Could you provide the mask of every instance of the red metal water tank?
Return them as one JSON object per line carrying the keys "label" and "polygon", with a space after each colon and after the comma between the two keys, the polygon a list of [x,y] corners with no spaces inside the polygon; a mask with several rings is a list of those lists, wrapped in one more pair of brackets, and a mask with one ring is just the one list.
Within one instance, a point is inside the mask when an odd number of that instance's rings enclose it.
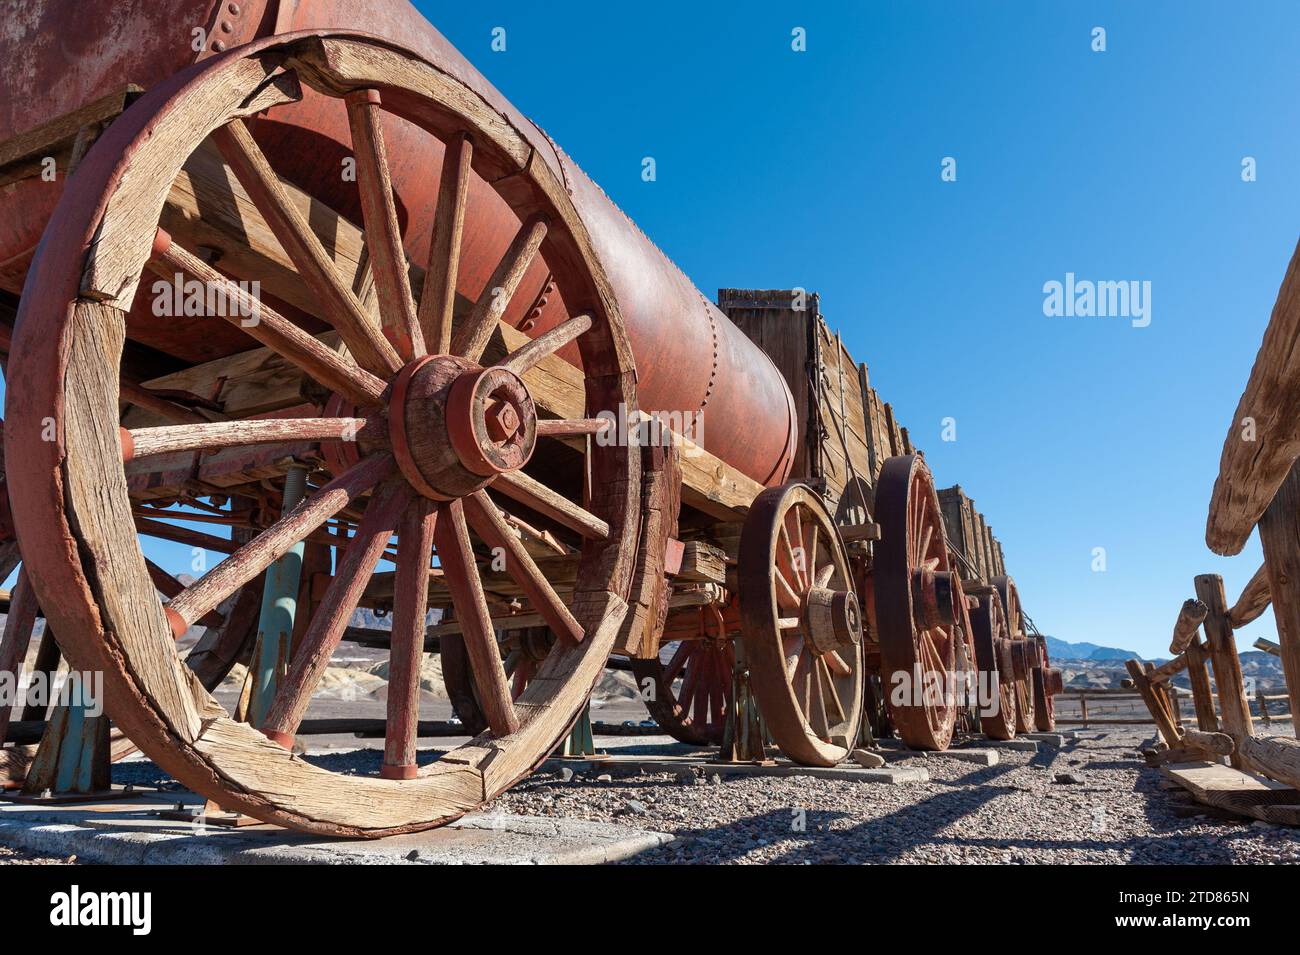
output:
{"label": "red metal water tank", "polygon": [[[638,372],[638,397],[642,410],[702,420],[701,445],[727,463],[765,485],[779,483],[788,476],[798,429],[791,392],[773,363],[694,286],[535,124],[521,114],[405,0],[170,0],[12,0],[0,28],[0,142],[132,83],[146,88],[197,60],[259,37],[305,29],[361,29],[412,49],[477,92],[523,133],[567,185],[612,282],[627,325]],[[361,220],[355,187],[343,184],[335,160],[351,154],[346,116],[337,104],[309,92],[303,100],[254,123],[254,134],[283,175],[352,219]],[[442,149],[403,121],[390,117],[385,132],[406,245],[415,261],[423,261],[434,216]],[[29,180],[10,185],[0,197],[0,287],[16,292],[60,191],[59,185]],[[473,180],[457,291],[476,299],[520,224],[487,184]],[[531,268],[505,320],[517,325],[534,318],[528,334],[539,335],[565,318],[563,303],[552,299],[538,314],[529,316],[550,275],[540,260]]]}

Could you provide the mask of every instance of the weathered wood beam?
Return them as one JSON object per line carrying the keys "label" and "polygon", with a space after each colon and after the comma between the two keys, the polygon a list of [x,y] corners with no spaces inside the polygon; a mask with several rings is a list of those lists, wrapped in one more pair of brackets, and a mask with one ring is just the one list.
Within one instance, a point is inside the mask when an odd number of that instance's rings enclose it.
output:
{"label": "weathered wood beam", "polygon": [[1234,629],[1240,629],[1258,618],[1271,603],[1271,590],[1268,579],[1266,566],[1261,565],[1241,593],[1237,601],[1229,611],[1229,618]]}
{"label": "weathered wood beam", "polygon": [[[1212,660],[1223,728],[1237,743],[1254,734],[1248,702],[1245,696],[1244,682],[1233,633],[1228,617],[1222,577],[1214,573],[1195,577],[1195,586],[1198,597],[1206,606],[1208,612],[1204,622],[1208,650]],[[1235,768],[1242,768],[1240,754],[1234,754],[1232,758]]]}
{"label": "weathered wood beam", "polygon": [[1218,756],[1232,756],[1235,746],[1233,739],[1226,733],[1210,732],[1188,729],[1183,733],[1183,741],[1185,745],[1190,745],[1207,753]]}
{"label": "weathered wood beam", "polygon": [[[1274,614],[1280,643],[1280,656],[1290,699],[1291,713],[1300,713],[1300,594],[1296,591],[1300,580],[1300,467],[1293,466],[1266,509],[1259,523],[1259,534],[1264,556],[1264,567],[1273,601]],[[1294,730],[1300,735],[1300,724]]]}
{"label": "weathered wood beam", "polygon": [[1238,752],[1248,768],[1294,788],[1300,788],[1300,741],[1292,738],[1270,736],[1245,738],[1237,741]]}
{"label": "weathered wood beam", "polygon": [[1184,653],[1188,665],[1187,669],[1193,697],[1193,702],[1199,729],[1203,731],[1217,731],[1219,726],[1208,668],[1208,653],[1200,639],[1194,636]]}
{"label": "weathered wood beam", "polygon": [[1208,612],[1201,600],[1189,599],[1182,605],[1173,630],[1173,634],[1169,649],[1172,654],[1181,654],[1193,638]]}
{"label": "weathered wood beam", "polygon": [[1300,349],[1293,347],[1300,336],[1300,243],[1289,263],[1249,378],[1227,433],[1207,517],[1206,542],[1211,550],[1222,555],[1234,555],[1242,549],[1258,521],[1274,499],[1300,453]]}
{"label": "weathered wood beam", "polygon": [[1139,692],[1166,743],[1171,747],[1178,745],[1180,734],[1163,694],[1158,694],[1145,673],[1141,663],[1133,658],[1124,662],[1135,687]]}
{"label": "weathered wood beam", "polygon": [[1148,672],[1148,677],[1152,683],[1164,683],[1174,676],[1180,673],[1188,667],[1188,661],[1185,653],[1180,655]]}

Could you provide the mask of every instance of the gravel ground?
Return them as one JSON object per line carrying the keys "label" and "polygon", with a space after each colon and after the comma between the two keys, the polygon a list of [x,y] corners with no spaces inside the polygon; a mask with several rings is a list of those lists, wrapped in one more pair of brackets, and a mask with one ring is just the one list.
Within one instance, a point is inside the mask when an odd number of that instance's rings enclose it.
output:
{"label": "gravel ground", "polygon": [[36,855],[0,845],[0,865],[53,865],[76,864],[76,857],[60,858]]}
{"label": "gravel ground", "polygon": [[[672,833],[679,841],[630,861],[636,864],[727,863],[993,863],[1176,864],[1300,862],[1300,831],[1259,823],[1180,817],[1173,811],[1181,791],[1165,791],[1159,771],[1147,769],[1137,750],[1145,736],[1116,732],[1081,734],[1060,750],[1044,747],[1036,754],[1001,749],[999,766],[983,767],[943,757],[911,757],[891,765],[924,765],[932,779],[925,784],[881,785],[790,777],[724,778],[688,774],[620,775],[601,782],[592,777],[610,774],[599,769],[566,783],[557,773],[538,774],[496,800],[493,806],[508,812],[601,820]],[[1080,783],[1055,783],[1057,773],[1076,775]]]}
{"label": "gravel ground", "polygon": [[[1127,728],[1104,731],[1083,731],[1060,750],[1042,745],[1037,754],[1000,749],[998,766],[984,767],[941,756],[890,759],[891,766],[925,766],[930,782],[887,785],[793,777],[718,777],[706,771],[645,774],[607,765],[565,779],[561,771],[537,773],[484,808],[525,815],[560,816],[608,822],[675,834],[677,842],[629,860],[630,864],[730,863],[889,863],[926,864],[992,863],[1177,864],[1300,862],[1300,831],[1258,822],[1179,815],[1175,807],[1190,800],[1145,764],[1137,751],[1149,735]],[[371,748],[313,754],[308,759],[337,772],[374,772],[381,754]],[[176,786],[150,762],[137,759],[114,766],[115,783]],[[597,745],[652,758],[662,749],[604,736]],[[59,864],[70,860],[42,858],[0,847],[0,864]],[[1072,774],[1079,782],[1056,782],[1058,774]],[[435,758],[435,751],[424,751],[420,762]]]}

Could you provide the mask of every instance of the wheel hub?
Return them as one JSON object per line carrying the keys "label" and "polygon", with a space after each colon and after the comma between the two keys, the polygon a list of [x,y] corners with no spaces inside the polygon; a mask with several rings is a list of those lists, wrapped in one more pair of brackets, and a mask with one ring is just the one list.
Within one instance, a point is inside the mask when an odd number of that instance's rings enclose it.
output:
{"label": "wheel hub", "polygon": [[952,625],[957,618],[956,602],[958,591],[954,585],[953,572],[916,569],[913,573],[912,582],[914,619],[917,627],[926,630]]}
{"label": "wheel hub", "polygon": [[812,644],[818,653],[824,653],[841,648],[860,644],[862,637],[861,613],[856,596],[852,591],[842,591],[829,588],[814,588],[809,591],[805,608],[806,631]]}
{"label": "wheel hub", "polygon": [[500,367],[484,368],[463,358],[441,355],[423,357],[405,366],[394,381],[388,412],[391,443],[399,468],[413,487],[423,495],[440,501],[459,498],[486,486],[495,476],[524,467],[532,455],[537,437],[537,410],[527,388],[517,374]]}

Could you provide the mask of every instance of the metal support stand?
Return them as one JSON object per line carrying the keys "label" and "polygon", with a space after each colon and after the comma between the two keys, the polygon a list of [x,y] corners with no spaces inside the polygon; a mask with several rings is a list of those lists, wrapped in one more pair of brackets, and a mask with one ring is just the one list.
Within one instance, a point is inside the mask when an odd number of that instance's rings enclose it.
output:
{"label": "metal support stand", "polygon": [[68,675],[66,702],[54,706],[46,725],[39,746],[20,793],[5,797],[14,802],[50,804],[95,801],[138,795],[134,790],[113,788],[111,784],[109,722],[98,701],[91,698],[80,673],[75,671]]}
{"label": "metal support stand", "polygon": [[605,756],[595,750],[590,713],[590,703],[586,703],[573,727],[565,739],[556,755],[563,758],[572,758],[589,759]]}
{"label": "metal support stand", "polygon": [[[301,540],[267,569],[255,648],[248,722],[256,727],[262,724],[274,698],[277,687],[288,666],[291,649],[305,546]],[[307,468],[295,466],[287,471],[282,512],[286,513],[303,499],[305,492]]]}
{"label": "metal support stand", "polygon": [[718,762],[763,765],[776,765],[767,753],[768,735],[766,726],[751,688],[749,667],[744,652],[743,642],[737,641],[735,645],[735,662],[732,676],[733,704],[727,716],[722,744]]}

